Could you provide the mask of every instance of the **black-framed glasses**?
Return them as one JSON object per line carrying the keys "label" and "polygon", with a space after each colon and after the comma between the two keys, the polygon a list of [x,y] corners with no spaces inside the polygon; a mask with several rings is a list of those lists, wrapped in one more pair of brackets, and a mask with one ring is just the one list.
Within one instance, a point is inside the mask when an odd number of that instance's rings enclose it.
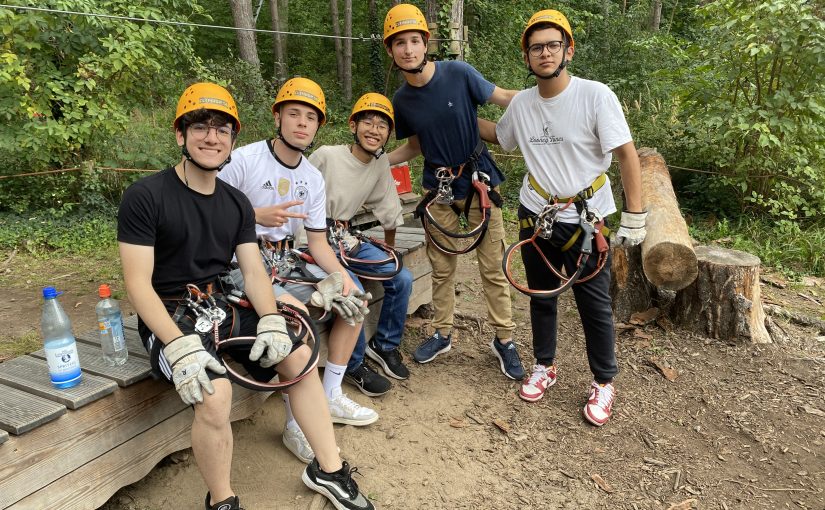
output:
{"label": "black-framed glasses", "polygon": [[540,57],[546,48],[550,54],[556,54],[562,49],[564,45],[564,41],[548,41],[550,42],[533,44],[528,47],[528,51],[531,56],[536,57]]}
{"label": "black-framed glasses", "polygon": [[214,129],[218,138],[224,140],[232,140],[236,134],[235,130],[227,126],[214,126],[204,123],[194,123],[189,126],[189,133],[194,139],[201,140],[206,138],[210,130]]}
{"label": "black-framed glasses", "polygon": [[364,119],[359,122],[368,130],[375,128],[378,132],[387,132],[391,129],[388,122],[382,120],[378,120]]}

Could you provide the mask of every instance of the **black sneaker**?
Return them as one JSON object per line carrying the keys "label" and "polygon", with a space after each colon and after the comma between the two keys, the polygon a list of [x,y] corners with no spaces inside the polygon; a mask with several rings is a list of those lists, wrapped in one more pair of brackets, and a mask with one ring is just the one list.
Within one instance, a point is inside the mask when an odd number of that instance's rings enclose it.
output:
{"label": "black sneaker", "polygon": [[378,347],[374,337],[367,343],[366,353],[368,357],[378,363],[387,375],[396,379],[403,380],[408,379],[409,375],[409,369],[403,364],[401,355],[397,348],[389,350],[383,350]]}
{"label": "black sneaker", "polygon": [[345,373],[344,379],[358,388],[363,394],[373,397],[382,395],[391,390],[392,386],[389,380],[375,371],[364,362],[356,369]]}
{"label": "black sneaker", "polygon": [[306,486],[326,497],[337,510],[374,510],[374,505],[360,492],[356,483],[352,478],[352,474],[357,472],[357,468],[350,468],[348,463],[344,461],[341,469],[333,473],[325,473],[320,468],[317,459],[313,459],[302,474],[302,479]]}
{"label": "black sneaker", "polygon": [[206,496],[205,505],[206,510],[244,510],[240,505],[238,496],[232,496],[220,502],[210,505],[211,497],[209,491]]}
{"label": "black sneaker", "polygon": [[507,377],[514,380],[521,380],[526,376],[517,351],[516,346],[514,341],[504,344],[500,343],[498,338],[494,338],[490,344],[492,351],[499,361],[501,371]]}

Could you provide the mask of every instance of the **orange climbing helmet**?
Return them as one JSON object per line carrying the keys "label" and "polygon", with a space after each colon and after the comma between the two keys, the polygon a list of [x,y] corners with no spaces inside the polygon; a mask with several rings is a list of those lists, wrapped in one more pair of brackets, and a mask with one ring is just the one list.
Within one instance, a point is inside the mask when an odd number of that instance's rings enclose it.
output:
{"label": "orange climbing helmet", "polygon": [[187,113],[201,109],[213,110],[222,112],[228,115],[234,120],[236,133],[240,132],[241,125],[236,104],[230,93],[223,87],[214,83],[204,82],[191,85],[184,91],[179,100],[176,111],[175,119],[173,123],[173,128],[177,131],[181,118]]}
{"label": "orange climbing helmet", "polygon": [[352,122],[358,113],[366,111],[374,111],[385,115],[389,118],[391,131],[394,126],[394,112],[392,104],[388,98],[383,95],[378,93],[371,92],[362,95],[355,103],[348,121]]}
{"label": "orange climbing helmet", "polygon": [[425,35],[425,40],[429,39],[430,33],[426,20],[420,9],[413,5],[409,4],[399,4],[388,10],[384,24],[383,41],[386,46],[390,38],[399,33],[409,31],[422,31]]}
{"label": "orange climbing helmet", "polygon": [[272,112],[275,113],[279,104],[292,101],[304,103],[317,109],[320,113],[319,126],[326,124],[326,107],[325,96],[320,86],[315,82],[307,78],[300,77],[296,77],[287,81],[279,90],[272,106]]}
{"label": "orange climbing helmet", "polygon": [[522,51],[527,52],[527,33],[529,29],[535,25],[542,23],[550,23],[559,27],[565,32],[570,42],[570,47],[574,49],[575,45],[571,27],[566,17],[560,12],[556,10],[549,9],[536,12],[529,20],[526,25],[521,37],[521,45]]}

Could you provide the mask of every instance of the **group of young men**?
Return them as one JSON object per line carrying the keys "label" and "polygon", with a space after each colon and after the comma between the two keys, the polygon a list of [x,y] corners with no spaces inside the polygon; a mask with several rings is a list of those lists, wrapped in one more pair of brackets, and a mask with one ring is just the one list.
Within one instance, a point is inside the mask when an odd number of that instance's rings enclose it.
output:
{"label": "group of young men", "polygon": [[[538,401],[556,380],[556,299],[532,296],[530,307],[535,365],[526,377],[514,342],[510,287],[502,267],[506,236],[499,202],[484,213],[475,179],[482,174],[491,198],[504,178],[481,140],[500,144],[506,151],[520,147],[529,171],[521,188],[519,212],[522,240],[534,235],[536,220],[548,206],[558,209],[553,232],[521,250],[530,289],[553,289],[560,283],[547,261],[575,272],[584,236],[577,232],[582,214],[598,214],[599,220],[616,210],[606,173],[613,153],[619,159],[626,205],[615,240],[628,245],[643,241],[645,213],[641,210],[639,164],[627,124],[615,95],[605,85],[570,76],[566,68],[574,53],[573,33],[564,15],[554,10],[539,11],[528,21],[521,40],[524,61],[538,86],[518,92],[497,87],[464,62],[429,62],[425,53],[430,35],[425,18],[417,7],[401,3],[387,13],[384,28],[385,49],[406,80],[390,101],[378,93],[367,93],[354,104],[349,120],[352,144],[320,147],[307,157],[318,129],[327,121],[325,95],[315,81],[295,77],[281,86],[272,107],[276,136],[235,149],[242,121],[229,91],[210,82],[192,85],[181,96],[173,125],[183,158],[176,165],[132,184],[124,194],[118,217],[118,238],[128,296],[139,317],[139,331],[157,373],[173,383],[184,401],[193,406],[192,449],[207,489],[205,508],[227,510],[242,508],[229,480],[233,443],[229,417],[233,389],[216,352],[215,337],[255,336],[253,345],[230,347],[225,351],[257,381],[290,380],[299,376],[311,359],[311,349],[289,329],[275,301],[298,308],[317,307],[333,318],[323,379],[310,373],[283,392],[287,418],[282,438],[287,448],[306,464],[301,480],[341,509],[370,509],[374,506],[352,478],[353,468],[339,457],[332,424],[369,425],[379,414],[344,395],[341,382],[346,379],[368,396],[382,395],[392,388],[389,380],[364,362],[368,356],[393,380],[410,376],[399,351],[413,276],[389,259],[386,247],[358,236],[348,223],[360,207],[368,205],[383,228],[390,247],[403,220],[389,165],[424,155],[423,189],[443,187],[447,171],[451,201],[432,204],[427,211],[440,225],[457,226],[462,209],[473,226],[485,213],[489,220],[475,251],[494,337],[490,347],[504,376],[523,381],[518,395],[526,401]],[[584,272],[594,275],[573,288],[585,333],[588,358],[594,378],[583,412],[588,422],[602,426],[610,416],[615,393],[612,382],[617,370],[609,293],[610,259],[589,258]],[[426,252],[433,268],[433,333],[415,349],[413,359],[424,364],[451,350],[457,257],[430,242]],[[362,326],[369,298],[357,274],[371,274],[383,283],[384,297],[375,335],[366,339]],[[301,264],[274,279],[270,249],[292,254],[294,240],[304,234],[309,257],[300,257]],[[498,124],[476,118],[477,106],[490,102],[507,108]],[[226,281],[238,282],[245,300],[230,300]],[[404,144],[388,154],[383,149],[393,131]],[[559,197],[568,197],[575,207],[556,207]],[[216,297],[192,306],[191,295]],[[226,279],[233,266],[237,277]]]}

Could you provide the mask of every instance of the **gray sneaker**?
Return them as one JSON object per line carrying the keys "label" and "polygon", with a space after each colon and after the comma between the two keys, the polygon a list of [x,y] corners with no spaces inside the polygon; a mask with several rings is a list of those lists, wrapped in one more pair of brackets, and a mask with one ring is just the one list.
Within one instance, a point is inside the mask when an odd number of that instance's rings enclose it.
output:
{"label": "gray sneaker", "polygon": [[290,451],[301,461],[306,464],[310,463],[314,457],[314,453],[305,436],[300,428],[291,429],[285,425],[282,437],[283,442],[286,447]]}
{"label": "gray sneaker", "polygon": [[433,360],[440,354],[448,352],[451,348],[451,335],[444,337],[438,332],[435,333],[418,346],[413,355],[414,359],[419,363],[427,363]]}

